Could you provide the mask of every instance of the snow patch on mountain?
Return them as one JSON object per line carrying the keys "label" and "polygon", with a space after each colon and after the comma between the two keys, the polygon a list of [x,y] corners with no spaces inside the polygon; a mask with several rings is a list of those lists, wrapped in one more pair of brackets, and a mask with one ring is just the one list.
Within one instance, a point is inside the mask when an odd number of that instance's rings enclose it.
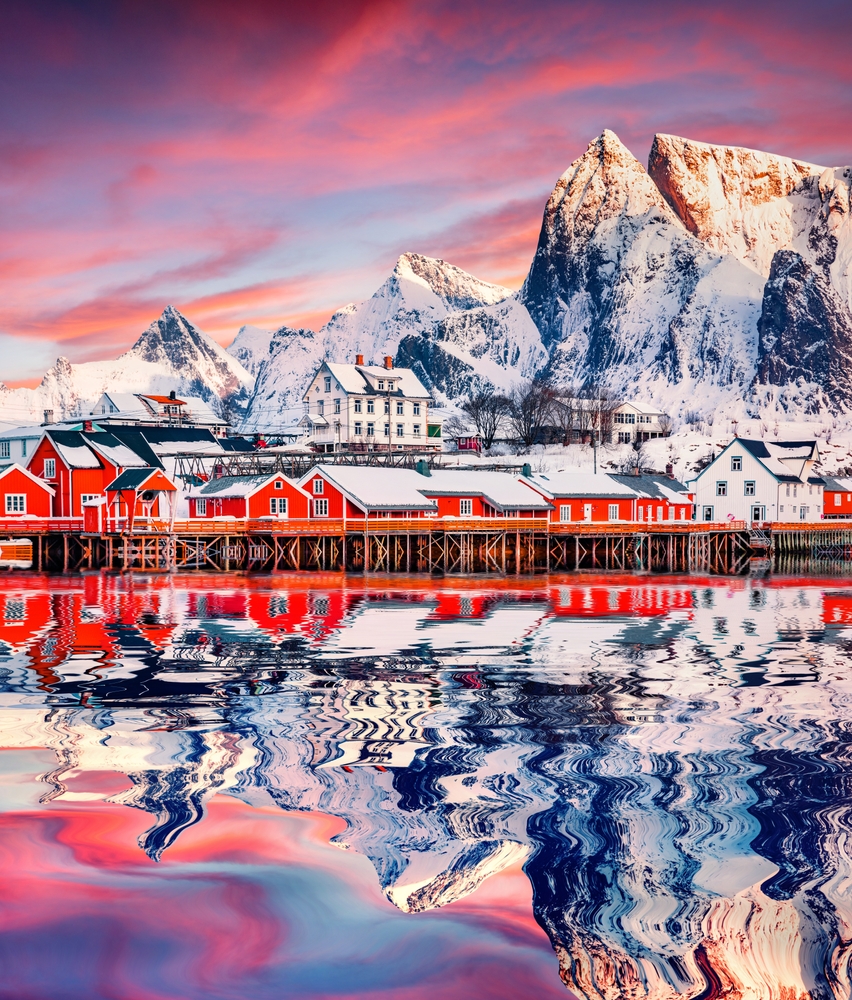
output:
{"label": "snow patch on mountain", "polygon": [[269,358],[270,346],[274,336],[274,332],[251,325],[244,325],[239,330],[235,338],[227,349],[227,353],[236,359],[252,376],[256,378],[263,363]]}

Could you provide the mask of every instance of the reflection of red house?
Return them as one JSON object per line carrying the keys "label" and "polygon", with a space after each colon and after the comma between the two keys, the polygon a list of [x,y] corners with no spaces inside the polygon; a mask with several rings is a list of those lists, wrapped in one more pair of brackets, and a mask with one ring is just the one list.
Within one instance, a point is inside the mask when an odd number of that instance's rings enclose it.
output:
{"label": "reflection of red house", "polygon": [[188,494],[190,518],[208,518],[225,517],[261,519],[307,519],[309,515],[310,497],[295,483],[279,472],[271,475],[224,477],[217,478],[195,488]]}
{"label": "reflection of red house", "polygon": [[0,510],[0,517],[10,518],[27,516],[50,517],[52,510],[52,502],[55,492],[53,488],[17,464],[12,464],[0,471],[0,496],[2,503]]}
{"label": "reflection of red house", "polygon": [[558,617],[604,617],[626,615],[633,617],[652,617],[667,614],[675,610],[686,610],[692,608],[692,591],[686,588],[664,587],[655,584],[645,586],[575,585],[550,588],[551,612]]}

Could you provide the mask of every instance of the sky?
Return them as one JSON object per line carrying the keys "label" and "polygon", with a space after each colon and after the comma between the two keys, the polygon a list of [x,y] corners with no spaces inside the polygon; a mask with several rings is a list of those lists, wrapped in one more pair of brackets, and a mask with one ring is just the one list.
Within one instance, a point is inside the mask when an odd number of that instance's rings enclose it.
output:
{"label": "sky", "polygon": [[371,296],[406,250],[443,258],[487,280],[519,288],[534,253],[544,205],[556,178],[608,127],[645,163],[654,132],[769,150],[827,165],[852,163],[852,6],[847,2],[700,3],[600,2],[305,2],[66,0],[0,0],[0,382],[32,385],[59,354],[75,362],[116,357],[171,303],[225,346],[243,325],[320,327],[338,306]]}

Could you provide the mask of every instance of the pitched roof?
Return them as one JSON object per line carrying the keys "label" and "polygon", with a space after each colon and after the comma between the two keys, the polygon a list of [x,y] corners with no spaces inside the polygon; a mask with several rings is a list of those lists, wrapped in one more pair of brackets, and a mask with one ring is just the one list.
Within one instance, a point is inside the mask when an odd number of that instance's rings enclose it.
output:
{"label": "pitched roof", "polygon": [[831,492],[847,492],[852,493],[852,478],[838,478],[825,475],[822,478],[824,482],[826,491]]}
{"label": "pitched roof", "polygon": [[637,492],[609,475],[580,472],[559,472],[555,473],[535,473],[524,479],[551,498],[603,498],[624,499],[637,497]]}
{"label": "pitched roof", "polygon": [[551,510],[551,505],[522,480],[510,473],[494,471],[464,470],[433,470],[429,477],[421,477],[422,484],[419,489],[427,496],[482,496],[494,507],[503,510],[538,509],[544,511]]}
{"label": "pitched roof", "polygon": [[106,487],[106,491],[115,492],[122,490],[138,490],[149,480],[157,474],[163,475],[159,468],[146,467],[127,469],[122,473]]}
{"label": "pitched roof", "polygon": [[342,491],[356,504],[366,510],[412,510],[437,512],[437,505],[421,492],[423,485],[429,481],[414,470],[378,467],[318,465],[305,474],[299,482],[300,486],[319,473]]}
{"label": "pitched roof", "polygon": [[[403,395],[423,399],[430,399],[430,394],[417,377],[413,370],[406,368],[387,369],[381,366],[341,364],[325,362],[325,366],[334,377],[345,392],[352,394],[376,394],[377,390],[372,387],[365,373],[377,379],[391,378],[397,381],[399,393]],[[398,394],[396,389],[393,394]]]}
{"label": "pitched roof", "polygon": [[175,397],[141,393],[142,398],[152,400],[155,402],[163,404],[186,405],[186,401]]}
{"label": "pitched roof", "polygon": [[[819,459],[818,446],[815,440],[809,441],[773,442],[740,438],[735,438],[725,450],[739,444],[755,458],[780,482],[802,482],[805,462]],[[792,460],[801,462],[798,475],[785,463]]]}
{"label": "pitched roof", "polygon": [[78,431],[48,430],[44,433],[51,441],[65,464],[70,468],[102,468],[102,464],[98,456],[88,444],[82,432]]}
{"label": "pitched roof", "polygon": [[248,497],[275,479],[280,479],[287,483],[295,489],[301,489],[296,483],[280,472],[245,476],[223,476],[202,484],[192,489],[187,495],[195,497],[215,496],[232,497]]}
{"label": "pitched roof", "polygon": [[687,498],[680,494],[686,494],[690,492],[687,486],[672,478],[666,476],[644,475],[635,476],[629,475],[609,474],[610,478],[628,487],[642,497],[679,502],[684,502]]}

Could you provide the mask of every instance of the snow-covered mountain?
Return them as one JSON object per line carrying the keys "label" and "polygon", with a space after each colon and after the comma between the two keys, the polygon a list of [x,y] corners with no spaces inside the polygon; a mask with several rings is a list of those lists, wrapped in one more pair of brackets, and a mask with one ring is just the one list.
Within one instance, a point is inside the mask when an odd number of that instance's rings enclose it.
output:
{"label": "snow-covered mountain", "polygon": [[41,422],[45,408],[53,410],[56,418],[83,412],[107,390],[118,392],[150,392],[167,393],[172,390],[201,397],[210,402],[229,397],[238,405],[247,405],[254,388],[254,379],[238,361],[169,305],[159,318],[148,327],[133,346],[116,360],[74,364],[60,357],[35,389],[10,389],[0,384],[0,418],[20,422]]}
{"label": "snow-covered mountain", "polygon": [[852,168],[830,168],[754,150],[712,145],[661,133],[654,139],[647,171],[610,130],[603,132],[558,180],[546,206],[538,245],[526,281],[518,292],[482,281],[442,260],[405,252],[372,298],[340,308],[320,331],[242,327],[227,353],[171,308],[118,361],[73,365],[61,358],[36,390],[0,390],[0,419],[38,419],[46,407],[63,414],[108,388],[180,389],[210,398],[234,394],[247,402],[244,430],[269,430],[294,421],[308,377],[323,359],[377,361],[386,354],[415,369],[440,402],[458,402],[478,385],[489,383],[502,389],[538,373],[575,386],[592,385],[659,405],[674,414],[686,409],[741,416],[804,415],[821,409],[852,415],[852,215],[850,211]]}

